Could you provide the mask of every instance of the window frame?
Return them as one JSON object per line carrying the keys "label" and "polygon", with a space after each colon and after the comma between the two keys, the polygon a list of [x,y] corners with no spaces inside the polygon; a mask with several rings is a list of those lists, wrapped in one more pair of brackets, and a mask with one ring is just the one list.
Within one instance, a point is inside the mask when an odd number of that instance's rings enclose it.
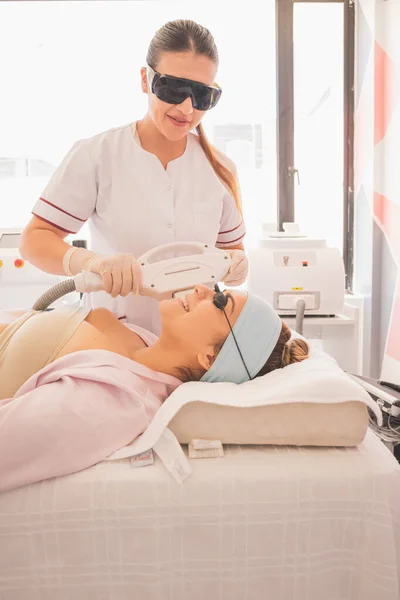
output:
{"label": "window frame", "polygon": [[346,276],[346,290],[351,293],[353,286],[354,239],[354,83],[355,13],[354,0],[275,0],[276,28],[276,66],[277,88],[277,148],[278,182],[277,219],[279,230],[283,230],[282,223],[295,221],[295,196],[294,191],[295,171],[290,172],[289,167],[295,168],[294,159],[294,49],[293,39],[294,19],[294,3],[344,3],[344,96],[343,100],[344,120],[344,166],[343,189],[343,258]]}

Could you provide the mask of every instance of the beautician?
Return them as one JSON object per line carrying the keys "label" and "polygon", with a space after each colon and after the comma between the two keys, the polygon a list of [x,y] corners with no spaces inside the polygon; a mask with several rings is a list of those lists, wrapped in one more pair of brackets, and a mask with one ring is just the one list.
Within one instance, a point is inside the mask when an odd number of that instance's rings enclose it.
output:
{"label": "beautician", "polygon": [[[224,282],[231,286],[241,285],[246,280],[248,264],[243,245],[245,230],[241,208],[240,194],[235,167],[229,159],[210,145],[200,124],[204,114],[216,105],[222,92],[215,82],[218,64],[218,53],[213,37],[207,29],[191,21],[177,20],[166,24],[156,33],[149,46],[146,64],[141,70],[142,91],[148,95],[148,112],[141,120],[77,142],[61,163],[32,211],[33,216],[22,235],[20,251],[23,257],[44,271],[72,276],[84,269],[101,274],[106,292],[95,292],[84,301],[91,307],[103,306],[109,309],[120,319],[124,318],[157,334],[159,330],[157,303],[153,299],[137,295],[141,280],[141,271],[136,258],[159,245],[180,241],[200,241],[229,251],[233,262]],[[72,247],[63,240],[70,234],[76,234],[87,220],[89,224],[92,250]]]}

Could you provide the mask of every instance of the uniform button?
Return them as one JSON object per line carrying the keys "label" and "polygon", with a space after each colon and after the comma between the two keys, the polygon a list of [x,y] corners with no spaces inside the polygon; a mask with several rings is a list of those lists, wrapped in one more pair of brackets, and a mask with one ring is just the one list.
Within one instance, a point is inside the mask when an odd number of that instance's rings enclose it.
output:
{"label": "uniform button", "polygon": [[168,224],[168,228],[172,228],[173,225],[170,221]]}
{"label": "uniform button", "polygon": [[167,191],[171,191],[172,190],[172,186],[170,184],[167,188]]}

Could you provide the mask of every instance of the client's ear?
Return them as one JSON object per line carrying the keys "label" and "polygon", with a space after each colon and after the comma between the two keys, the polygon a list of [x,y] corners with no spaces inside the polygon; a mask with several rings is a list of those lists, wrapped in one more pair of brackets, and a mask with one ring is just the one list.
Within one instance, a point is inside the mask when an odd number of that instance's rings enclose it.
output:
{"label": "client's ear", "polygon": [[211,353],[206,352],[202,353],[198,353],[197,355],[197,359],[202,368],[208,371],[211,367],[216,358],[216,353]]}
{"label": "client's ear", "polygon": [[147,71],[146,67],[142,67],[141,70],[141,83],[142,91],[147,94],[149,90],[148,88]]}

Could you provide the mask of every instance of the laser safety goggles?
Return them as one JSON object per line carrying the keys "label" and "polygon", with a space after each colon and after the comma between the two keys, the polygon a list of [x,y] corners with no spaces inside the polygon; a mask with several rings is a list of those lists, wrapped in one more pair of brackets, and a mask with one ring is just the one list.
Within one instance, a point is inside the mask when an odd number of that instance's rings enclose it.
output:
{"label": "laser safety goggles", "polygon": [[158,73],[149,66],[147,66],[147,76],[151,91],[159,100],[169,104],[180,104],[190,97],[192,102],[193,108],[200,111],[206,111],[216,106],[221,96],[222,91],[216,84],[209,86],[202,83],[187,79],[175,77]]}

